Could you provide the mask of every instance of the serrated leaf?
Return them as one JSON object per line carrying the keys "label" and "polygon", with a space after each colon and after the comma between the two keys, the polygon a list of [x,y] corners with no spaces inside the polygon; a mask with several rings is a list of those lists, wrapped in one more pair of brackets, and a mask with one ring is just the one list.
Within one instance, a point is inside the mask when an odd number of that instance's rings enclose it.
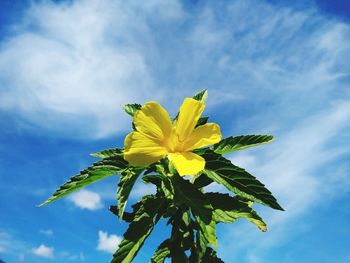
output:
{"label": "serrated leaf", "polygon": [[170,240],[168,239],[164,241],[158,246],[158,247],[151,259],[151,263],[164,263],[165,259],[169,257],[170,257]]}
{"label": "serrated leaf", "polygon": [[205,89],[199,92],[195,95],[194,94],[193,99],[197,100],[203,103],[203,104],[207,104],[206,103],[208,97],[208,93],[207,89]]}
{"label": "serrated leaf", "polygon": [[175,175],[171,178],[173,182],[174,192],[174,198],[177,202],[186,204],[191,210],[195,216],[203,234],[210,244],[216,247],[216,227],[215,222],[213,218],[213,209],[210,203],[206,199],[204,194],[196,188],[191,183],[177,175]]}
{"label": "serrated leaf", "polygon": [[243,169],[232,164],[231,162],[220,155],[208,150],[201,156],[206,159],[206,164],[204,172],[208,177],[217,183],[221,184],[231,191],[238,195],[248,199],[271,207],[278,210],[283,210],[283,208],[278,204],[276,200],[268,189],[266,189],[264,185],[253,176],[247,172]]}
{"label": "serrated leaf", "polygon": [[38,206],[43,206],[80,189],[97,181],[115,174],[119,174],[126,170],[128,166],[127,162],[120,156],[114,156],[116,157],[106,158],[93,164],[93,165],[81,171],[78,175],[71,177],[69,181],[64,184],[57,189],[53,196]]}
{"label": "serrated leaf", "polygon": [[159,213],[159,210],[163,203],[163,200],[153,195],[143,196],[142,201],[133,206],[135,215],[134,219],[130,224],[127,231],[125,232],[123,241],[119,245],[118,250],[114,254],[111,263],[131,263],[134,258],[137,254],[139,250],[142,246],[146,238],[149,236],[157,222],[157,213]]}
{"label": "serrated leaf", "polygon": [[107,149],[96,153],[90,154],[91,156],[96,157],[103,158],[114,157],[114,156],[123,154],[123,149],[121,148],[110,148],[112,149]]}
{"label": "serrated leaf", "polygon": [[127,200],[134,185],[137,179],[141,173],[142,173],[143,169],[130,168],[122,172],[118,186],[117,195],[118,204],[118,208],[119,214],[118,213],[119,218],[122,218],[127,201]]}
{"label": "serrated leaf", "polygon": [[159,174],[147,174],[142,177],[142,181],[147,184],[151,183],[155,185],[160,188],[161,186],[162,181],[163,177],[162,179],[163,176]]}
{"label": "serrated leaf", "polygon": [[265,232],[268,229],[265,223],[262,219],[254,210],[247,206],[247,204],[240,201],[237,198],[229,196],[228,194],[216,193],[206,193],[205,195],[206,197],[212,205],[214,209],[214,217],[216,222],[231,223],[235,221],[239,218],[244,218],[250,222],[256,225],[261,231]]}
{"label": "serrated leaf", "polygon": [[123,106],[124,111],[128,114],[133,117],[136,111],[141,109],[142,105],[140,104],[134,103],[136,104],[127,104]]}
{"label": "serrated leaf", "polygon": [[219,258],[218,257],[216,251],[215,252],[212,248],[208,247],[206,250],[206,252],[203,258],[203,262],[201,263],[226,263],[223,261]]}
{"label": "serrated leaf", "polygon": [[222,140],[218,143],[212,146],[213,151],[220,154],[225,154],[236,151],[248,148],[250,147],[268,143],[272,141],[274,137],[270,135],[243,135],[234,137],[233,136],[226,138]]}

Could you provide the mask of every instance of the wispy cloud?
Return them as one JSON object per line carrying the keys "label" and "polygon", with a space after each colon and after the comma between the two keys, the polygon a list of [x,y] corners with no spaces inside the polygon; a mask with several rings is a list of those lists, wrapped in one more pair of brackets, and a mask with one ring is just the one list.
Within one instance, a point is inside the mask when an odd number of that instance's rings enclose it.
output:
{"label": "wispy cloud", "polygon": [[82,209],[95,210],[101,209],[103,206],[100,195],[97,193],[87,190],[81,190],[69,196],[69,200],[74,203],[73,204]]}
{"label": "wispy cloud", "polygon": [[118,246],[122,239],[122,237],[115,235],[112,234],[108,235],[108,233],[103,231],[99,231],[98,233],[99,237],[98,241],[97,250],[102,251],[113,254],[116,250]]}
{"label": "wispy cloud", "polygon": [[[300,114],[316,109],[332,90],[345,90],[344,82],[349,76],[345,57],[350,53],[348,45],[349,27],[343,23],[326,19],[319,15],[316,10],[296,11],[290,8],[275,7],[260,1],[237,1],[219,4],[207,3],[199,6],[189,12],[179,2],[171,1],[164,3],[154,1],[136,5],[128,5],[108,0],[100,1],[89,0],[61,4],[46,2],[35,3],[28,11],[23,24],[16,25],[17,30],[3,43],[0,52],[0,81],[3,87],[0,96],[2,109],[16,114],[30,123],[70,136],[79,134],[84,136],[101,137],[129,128],[128,120],[117,106],[129,102],[143,102],[148,99],[160,100],[167,103],[172,111],[177,108],[179,101],[174,100],[204,87],[213,88],[209,105],[235,102],[241,105],[253,103],[253,109],[265,104],[282,108],[281,114]],[[307,95],[313,95],[311,101]],[[294,106],[301,103],[303,107]],[[184,30],[174,30],[179,27]]]}
{"label": "wispy cloud", "polygon": [[35,248],[32,249],[32,253],[37,256],[49,259],[53,259],[54,257],[54,248],[52,247],[48,247],[42,244],[39,247]]}
{"label": "wispy cloud", "polygon": [[15,235],[12,235],[11,231],[0,229],[0,253],[5,253],[8,255],[18,255],[20,254],[27,249],[27,244],[25,244],[22,240],[18,239]]}
{"label": "wispy cloud", "polygon": [[[118,108],[120,104],[130,102],[143,102],[150,99],[159,100],[174,114],[183,98],[204,87],[209,88],[208,109],[222,126],[224,135],[251,133],[270,133],[277,136],[272,144],[228,156],[233,162],[246,168],[269,187],[287,211],[283,213],[260,209],[270,228],[269,234],[247,231],[248,224],[226,227],[219,239],[219,251],[230,262],[234,255],[242,255],[242,262],[266,262],[263,256],[273,247],[288,242],[309,227],[311,223],[293,224],[302,217],[325,203],[321,196],[327,195],[327,202],[331,203],[349,190],[349,129],[350,25],[323,15],[312,5],[303,10],[289,6],[276,6],[259,0],[203,2],[189,6],[179,1],[146,1],[137,4],[104,0],[100,1],[87,0],[66,3],[34,2],[21,23],[16,24],[15,31],[0,44],[0,108],[35,127],[55,132],[60,136],[101,138],[130,128],[130,121]],[[113,252],[121,238],[99,231],[99,250]],[[94,209],[100,205],[100,198],[82,198],[78,194],[76,204],[82,208]],[[149,187],[137,183],[132,199],[149,191]]]}
{"label": "wispy cloud", "polygon": [[[89,0],[57,3],[46,1],[33,3],[26,15],[23,23],[15,25],[16,31],[2,43],[0,51],[0,81],[2,88],[0,94],[1,109],[16,114],[30,123],[57,133],[70,131],[85,136],[101,137],[126,128],[126,116],[118,115],[121,105],[130,102],[143,101],[151,91],[152,97],[160,93],[153,83],[146,60],[145,53],[153,50],[148,48],[152,41],[145,19],[155,13],[163,15],[157,17],[165,21],[176,19],[182,14],[179,4],[174,1],[163,3],[156,1],[147,1],[147,3],[127,6],[119,2],[106,0],[100,1]],[[139,16],[140,10],[145,16]]]}

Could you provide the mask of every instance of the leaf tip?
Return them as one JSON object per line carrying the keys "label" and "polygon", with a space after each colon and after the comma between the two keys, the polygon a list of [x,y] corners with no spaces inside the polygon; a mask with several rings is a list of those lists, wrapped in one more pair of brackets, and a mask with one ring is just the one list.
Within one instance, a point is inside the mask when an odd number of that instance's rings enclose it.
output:
{"label": "leaf tip", "polygon": [[35,206],[38,208],[39,208],[47,204],[49,202],[46,201],[38,205]]}
{"label": "leaf tip", "polygon": [[266,226],[265,227],[261,227],[260,230],[263,232],[267,232],[267,230],[268,230]]}

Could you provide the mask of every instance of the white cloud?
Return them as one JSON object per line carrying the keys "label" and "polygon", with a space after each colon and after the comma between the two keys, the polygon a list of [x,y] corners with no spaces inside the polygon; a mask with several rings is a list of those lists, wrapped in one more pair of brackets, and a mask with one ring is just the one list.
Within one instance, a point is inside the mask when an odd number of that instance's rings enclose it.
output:
{"label": "white cloud", "polygon": [[106,252],[111,253],[111,254],[115,252],[118,246],[122,239],[122,237],[116,235],[110,234],[109,236],[107,232],[100,231],[98,232],[99,236],[99,237],[97,249],[98,250]]}
{"label": "white cloud", "polygon": [[52,236],[53,234],[53,230],[49,229],[43,229],[39,230],[40,233],[47,236]]}
{"label": "white cloud", "polygon": [[22,21],[2,45],[0,52],[0,80],[2,87],[0,94],[1,109],[13,113],[33,126],[37,126],[63,136],[104,137],[130,128],[130,120],[118,106],[130,102],[144,102],[151,99],[166,103],[173,114],[183,98],[204,87],[210,88],[209,106],[233,103],[242,108],[246,105],[251,105],[250,112],[266,106],[265,118],[276,118],[276,107],[282,118],[308,114],[321,105],[327,105],[327,98],[340,96],[347,86],[343,83],[349,75],[346,69],[349,52],[349,26],[341,22],[328,20],[313,10],[297,11],[287,7],[277,7],[256,0],[230,2],[220,5],[208,2],[189,11],[178,1],[149,1],[137,4],[107,0],[100,1],[88,0],[68,3],[34,2]]}
{"label": "white cloud", "polygon": [[4,253],[6,250],[6,248],[1,246],[0,247],[0,253]]}
{"label": "white cloud", "polygon": [[101,198],[99,194],[88,190],[81,190],[69,196],[69,200],[73,202],[76,206],[82,209],[95,210],[97,210],[103,207],[101,200]]}
{"label": "white cloud", "polygon": [[[176,19],[182,15],[180,5],[175,1],[159,4],[155,1],[129,6],[119,2],[108,0],[99,1],[88,0],[57,3],[48,1],[34,2],[24,17],[24,23],[16,25],[16,31],[3,43],[0,52],[0,80],[2,87],[0,94],[0,109],[17,114],[31,124],[39,126],[53,132],[64,133],[68,131],[84,136],[101,137],[126,128],[130,118],[121,113],[120,105],[138,101],[142,102],[151,95],[155,100],[162,93],[155,87],[146,64],[145,52],[153,52],[145,47],[152,41],[144,16],[162,13],[159,17],[164,21]],[[159,8],[167,12],[159,12]],[[141,11],[143,16],[138,16]]]}
{"label": "white cloud", "polygon": [[40,257],[51,259],[55,258],[54,257],[54,248],[52,247],[48,247],[42,244],[39,247],[35,248],[32,249],[32,253]]}

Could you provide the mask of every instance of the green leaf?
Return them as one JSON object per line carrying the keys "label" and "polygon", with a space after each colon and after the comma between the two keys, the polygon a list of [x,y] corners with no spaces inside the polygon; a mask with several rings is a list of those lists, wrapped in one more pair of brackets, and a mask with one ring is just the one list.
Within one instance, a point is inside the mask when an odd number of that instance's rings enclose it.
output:
{"label": "green leaf", "polygon": [[[173,263],[184,263],[188,262],[187,256],[186,256],[184,248],[182,247],[182,243],[184,236],[184,231],[182,222],[181,218],[181,214],[177,213],[176,217],[172,223],[171,239],[170,248],[170,254],[172,262]],[[179,209],[178,212],[181,212],[181,209]]]}
{"label": "green leaf", "polygon": [[118,213],[119,218],[122,218],[127,201],[127,200],[134,185],[137,179],[141,173],[142,173],[143,169],[130,168],[122,172],[118,186],[117,195],[118,204],[118,208],[119,214]]}
{"label": "green leaf", "polygon": [[191,180],[193,184],[196,188],[202,188],[212,183],[213,181],[204,174],[202,173],[192,176]]}
{"label": "green leaf", "polygon": [[159,174],[147,174],[142,177],[142,181],[147,184],[151,183],[155,185],[160,188],[161,186],[161,185],[163,178],[162,178],[163,176]]}
{"label": "green leaf", "polygon": [[38,206],[43,206],[80,189],[97,181],[115,174],[119,174],[126,170],[128,166],[127,162],[120,156],[116,156],[114,157],[106,158],[93,164],[93,165],[81,171],[78,175],[71,177],[69,181],[64,184],[57,189],[53,196]]}
{"label": "green leaf", "polygon": [[205,89],[201,91],[200,92],[193,96],[193,99],[197,100],[203,103],[203,104],[207,104],[206,103],[208,97],[208,93],[207,89]]}
{"label": "green leaf", "polygon": [[142,105],[140,104],[136,104],[136,103],[134,104],[127,104],[123,106],[124,111],[128,114],[133,117],[136,111],[141,109]]}
{"label": "green leaf", "polygon": [[151,259],[151,263],[164,263],[165,259],[169,257],[170,257],[170,240],[168,239],[164,241],[159,245],[159,246],[155,252]]}
{"label": "green leaf", "polygon": [[206,159],[206,164],[204,172],[208,177],[217,183],[224,185],[227,189],[237,194],[238,195],[248,199],[271,207],[278,210],[283,210],[283,208],[278,204],[276,200],[268,189],[266,189],[264,185],[253,176],[247,172],[243,169],[232,164],[231,162],[220,155],[213,152],[209,150],[201,156]]}
{"label": "green leaf", "polygon": [[206,199],[204,194],[195,187],[189,181],[185,180],[178,175],[174,175],[171,179],[172,179],[174,190],[174,198],[177,202],[185,204],[189,207],[195,216],[203,234],[210,244],[216,247],[216,226],[215,222],[213,218],[213,209],[210,203]]}
{"label": "green leaf", "polygon": [[118,250],[114,254],[111,263],[130,263],[135,257],[142,246],[146,238],[149,236],[157,222],[157,218],[156,216],[160,209],[163,204],[163,200],[153,195],[143,196],[142,201],[133,206],[135,215],[134,219],[130,224],[127,231],[125,232],[123,241],[119,245]]}
{"label": "green leaf", "polygon": [[212,148],[215,152],[220,154],[224,154],[240,150],[254,146],[258,146],[259,145],[268,143],[272,141],[274,137],[270,135],[243,135],[234,137],[233,136],[226,138],[222,140],[218,143],[212,146]]}
{"label": "green leaf", "polygon": [[216,222],[231,223],[235,221],[239,218],[244,218],[250,222],[256,225],[261,231],[265,232],[267,229],[265,222],[258,215],[254,210],[247,206],[247,204],[237,200],[237,198],[229,196],[228,194],[214,193],[205,193],[206,197],[214,208],[214,217]]}
{"label": "green leaf", "polygon": [[[134,219],[134,214],[132,213],[124,212],[122,218],[125,222],[129,222],[129,223],[133,221]],[[115,206],[113,205],[109,207],[109,210],[115,215],[119,217],[119,211],[118,206]]]}
{"label": "green leaf", "polygon": [[221,259],[217,257],[217,253],[212,248],[208,247],[206,250],[206,252],[203,259],[203,263],[225,263],[225,262],[221,260]]}
{"label": "green leaf", "polygon": [[123,154],[123,149],[121,148],[110,148],[112,149],[107,149],[100,152],[95,153],[91,154],[90,155],[94,157],[105,158],[112,157]]}
{"label": "green leaf", "polygon": [[175,191],[172,183],[169,177],[168,176],[164,176],[161,183],[161,188],[166,198],[170,200],[174,199],[174,195]]}
{"label": "green leaf", "polygon": [[192,252],[196,253],[193,255],[191,255],[191,262],[195,263],[200,262],[202,262],[208,246],[208,241],[203,234],[202,231],[197,230],[196,235],[196,250]]}
{"label": "green leaf", "polygon": [[196,127],[206,124],[209,118],[210,117],[200,117],[198,121],[197,122],[196,126],[194,127]]}

